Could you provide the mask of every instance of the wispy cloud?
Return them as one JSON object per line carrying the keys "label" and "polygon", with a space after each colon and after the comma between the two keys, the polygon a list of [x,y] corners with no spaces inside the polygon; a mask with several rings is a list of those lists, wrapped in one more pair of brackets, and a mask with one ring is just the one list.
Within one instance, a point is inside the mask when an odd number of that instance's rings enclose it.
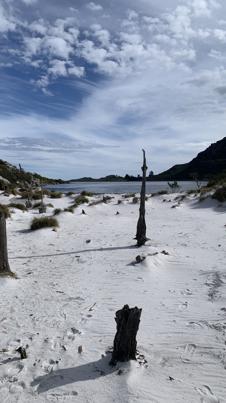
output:
{"label": "wispy cloud", "polygon": [[[136,173],[139,165],[139,150],[144,146],[151,153],[154,172],[164,169],[176,162],[184,162],[211,142],[225,135],[225,121],[226,55],[225,51],[226,33],[226,22],[222,18],[226,9],[226,4],[221,0],[171,0],[166,3],[162,0],[152,2],[123,0],[117,7],[103,0],[96,2],[78,1],[75,9],[73,0],[55,1],[54,6],[50,0],[20,0],[20,6],[14,7],[14,0],[0,4],[0,32],[2,47],[2,59],[0,67],[6,80],[1,84],[2,89],[0,127],[2,138],[0,149],[10,156],[13,150],[18,156],[30,161],[29,153],[48,160],[48,169],[58,174],[63,170],[62,176],[70,176],[70,169],[77,168],[77,176],[85,174],[90,175],[90,168],[97,176],[112,171]],[[56,159],[63,167],[57,168]]]}

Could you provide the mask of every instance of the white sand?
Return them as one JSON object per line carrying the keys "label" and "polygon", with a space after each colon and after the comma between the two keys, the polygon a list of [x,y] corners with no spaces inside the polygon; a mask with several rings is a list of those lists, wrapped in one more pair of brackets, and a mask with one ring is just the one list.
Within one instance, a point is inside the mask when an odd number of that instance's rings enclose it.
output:
{"label": "white sand", "polygon": [[[133,248],[139,206],[126,201],[118,206],[116,196],[109,204],[90,207],[82,206],[75,210],[75,214],[63,213],[58,218],[61,227],[54,233],[50,228],[32,232],[27,231],[32,217],[38,215],[35,211],[23,213],[17,210],[8,221],[8,242],[11,269],[19,276],[18,280],[0,279],[1,302],[0,311],[0,402],[13,403],[49,402],[110,403],[141,403],[145,402],[186,403],[200,402],[213,403],[226,401],[226,264],[226,227],[225,208],[210,206],[205,202],[199,204],[194,200],[183,202],[179,207],[171,208],[174,196],[166,196],[171,202],[161,202],[165,196],[148,199],[147,205],[147,233],[151,239],[142,249]],[[109,358],[104,352],[112,345],[115,332],[114,312],[126,303],[143,308],[138,336],[138,349],[148,362],[147,368],[135,362],[120,364],[112,370],[108,365]],[[20,361],[15,349],[22,345],[27,348],[28,358]],[[70,197],[58,200],[47,200],[59,207],[69,205]],[[136,265],[131,264],[138,254],[146,256],[144,262]],[[84,348],[82,354],[77,353],[80,345]],[[87,213],[86,217],[81,214],[82,207]],[[118,368],[124,371],[118,376]],[[8,200],[2,196],[0,202]],[[164,249],[169,255],[161,254]]]}

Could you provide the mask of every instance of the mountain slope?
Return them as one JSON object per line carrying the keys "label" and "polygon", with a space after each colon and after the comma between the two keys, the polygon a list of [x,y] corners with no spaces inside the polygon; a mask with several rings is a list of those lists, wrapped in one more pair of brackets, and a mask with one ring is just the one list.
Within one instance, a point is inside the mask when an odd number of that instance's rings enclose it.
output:
{"label": "mountain slope", "polygon": [[226,170],[226,137],[212,144],[205,150],[199,153],[194,159],[187,163],[173,166],[173,167],[159,174],[154,176],[154,180],[190,180],[194,178],[203,179],[208,179],[215,176],[220,174]]}
{"label": "mountain slope", "polygon": [[34,173],[27,172],[20,168],[20,169],[3,160],[0,160],[0,182],[1,188],[5,186],[6,185],[21,185],[25,182],[29,182],[30,183],[32,179],[34,179],[38,180],[42,183],[61,183],[62,181],[58,179],[59,180],[50,179]]}

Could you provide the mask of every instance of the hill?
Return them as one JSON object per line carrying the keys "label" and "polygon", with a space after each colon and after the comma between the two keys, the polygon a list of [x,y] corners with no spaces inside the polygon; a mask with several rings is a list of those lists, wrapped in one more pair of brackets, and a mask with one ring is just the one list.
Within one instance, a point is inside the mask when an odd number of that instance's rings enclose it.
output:
{"label": "hill", "polygon": [[29,183],[33,180],[39,181],[41,184],[45,184],[49,183],[53,184],[58,183],[63,183],[63,181],[59,179],[56,180],[45,177],[42,176],[36,173],[27,172],[21,168],[17,168],[17,167],[5,161],[1,160],[0,161],[0,189],[4,190],[7,187],[23,186],[25,182]]}
{"label": "hill", "polygon": [[201,152],[193,159],[189,162],[184,164],[176,165],[169,169],[157,175],[153,176],[151,180],[191,180],[195,178],[202,180],[208,180],[216,176],[221,174],[225,171],[226,173],[226,137],[212,144],[205,150]]}

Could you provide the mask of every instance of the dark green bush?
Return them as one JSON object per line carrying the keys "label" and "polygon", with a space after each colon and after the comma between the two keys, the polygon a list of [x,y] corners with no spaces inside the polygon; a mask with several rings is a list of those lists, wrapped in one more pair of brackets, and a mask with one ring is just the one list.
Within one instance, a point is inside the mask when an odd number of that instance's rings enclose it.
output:
{"label": "dark green bush", "polygon": [[83,196],[92,197],[93,195],[93,193],[91,192],[85,191],[85,190],[81,192],[81,196]]}
{"label": "dark green bush", "polygon": [[70,191],[66,193],[66,196],[70,197],[68,196],[73,196],[74,194],[74,192]]}
{"label": "dark green bush", "polygon": [[60,214],[62,211],[63,210],[59,208],[55,208],[57,209],[54,209],[53,215],[55,216]]}
{"label": "dark green bush", "polygon": [[57,219],[52,217],[41,217],[39,218],[34,218],[32,221],[30,228],[32,230],[37,230],[42,228],[53,227],[55,227],[54,228],[59,226]]}
{"label": "dark green bush", "polygon": [[139,198],[135,196],[136,197],[133,197],[132,203],[135,204],[137,204],[139,202]]}
{"label": "dark green bush", "polygon": [[74,200],[73,208],[74,207],[76,207],[80,205],[85,203],[89,203],[89,199],[86,196],[81,195],[77,196]]}
{"label": "dark green bush", "polygon": [[41,191],[36,191],[34,192],[33,192],[31,197],[32,197],[33,200],[41,200],[43,197],[43,192]]}
{"label": "dark green bush", "polygon": [[9,207],[19,209],[22,211],[26,211],[28,210],[26,206],[24,204],[20,203],[10,203]]}
{"label": "dark green bush", "polygon": [[160,191],[152,193],[151,196],[152,197],[163,195],[169,194],[168,193],[168,191],[166,190],[160,190]]}
{"label": "dark green bush", "polygon": [[212,196],[213,199],[215,199],[220,202],[225,202],[226,200],[226,186],[221,186],[223,187],[218,188]]}
{"label": "dark green bush", "polygon": [[126,194],[123,194],[122,197],[125,198],[132,198],[136,196],[136,194],[134,193],[130,193]]}
{"label": "dark green bush", "polygon": [[0,204],[0,211],[3,212],[3,213],[6,219],[7,218],[11,217],[11,215],[8,205]]}
{"label": "dark green bush", "polygon": [[41,214],[46,213],[47,209],[46,205],[42,204],[41,204],[38,210],[39,210],[39,214]]}
{"label": "dark green bush", "polygon": [[67,212],[74,213],[74,206],[70,206],[72,207],[64,208],[64,212]]}
{"label": "dark green bush", "polygon": [[62,192],[52,191],[49,193],[49,197],[53,199],[61,198],[62,196]]}

